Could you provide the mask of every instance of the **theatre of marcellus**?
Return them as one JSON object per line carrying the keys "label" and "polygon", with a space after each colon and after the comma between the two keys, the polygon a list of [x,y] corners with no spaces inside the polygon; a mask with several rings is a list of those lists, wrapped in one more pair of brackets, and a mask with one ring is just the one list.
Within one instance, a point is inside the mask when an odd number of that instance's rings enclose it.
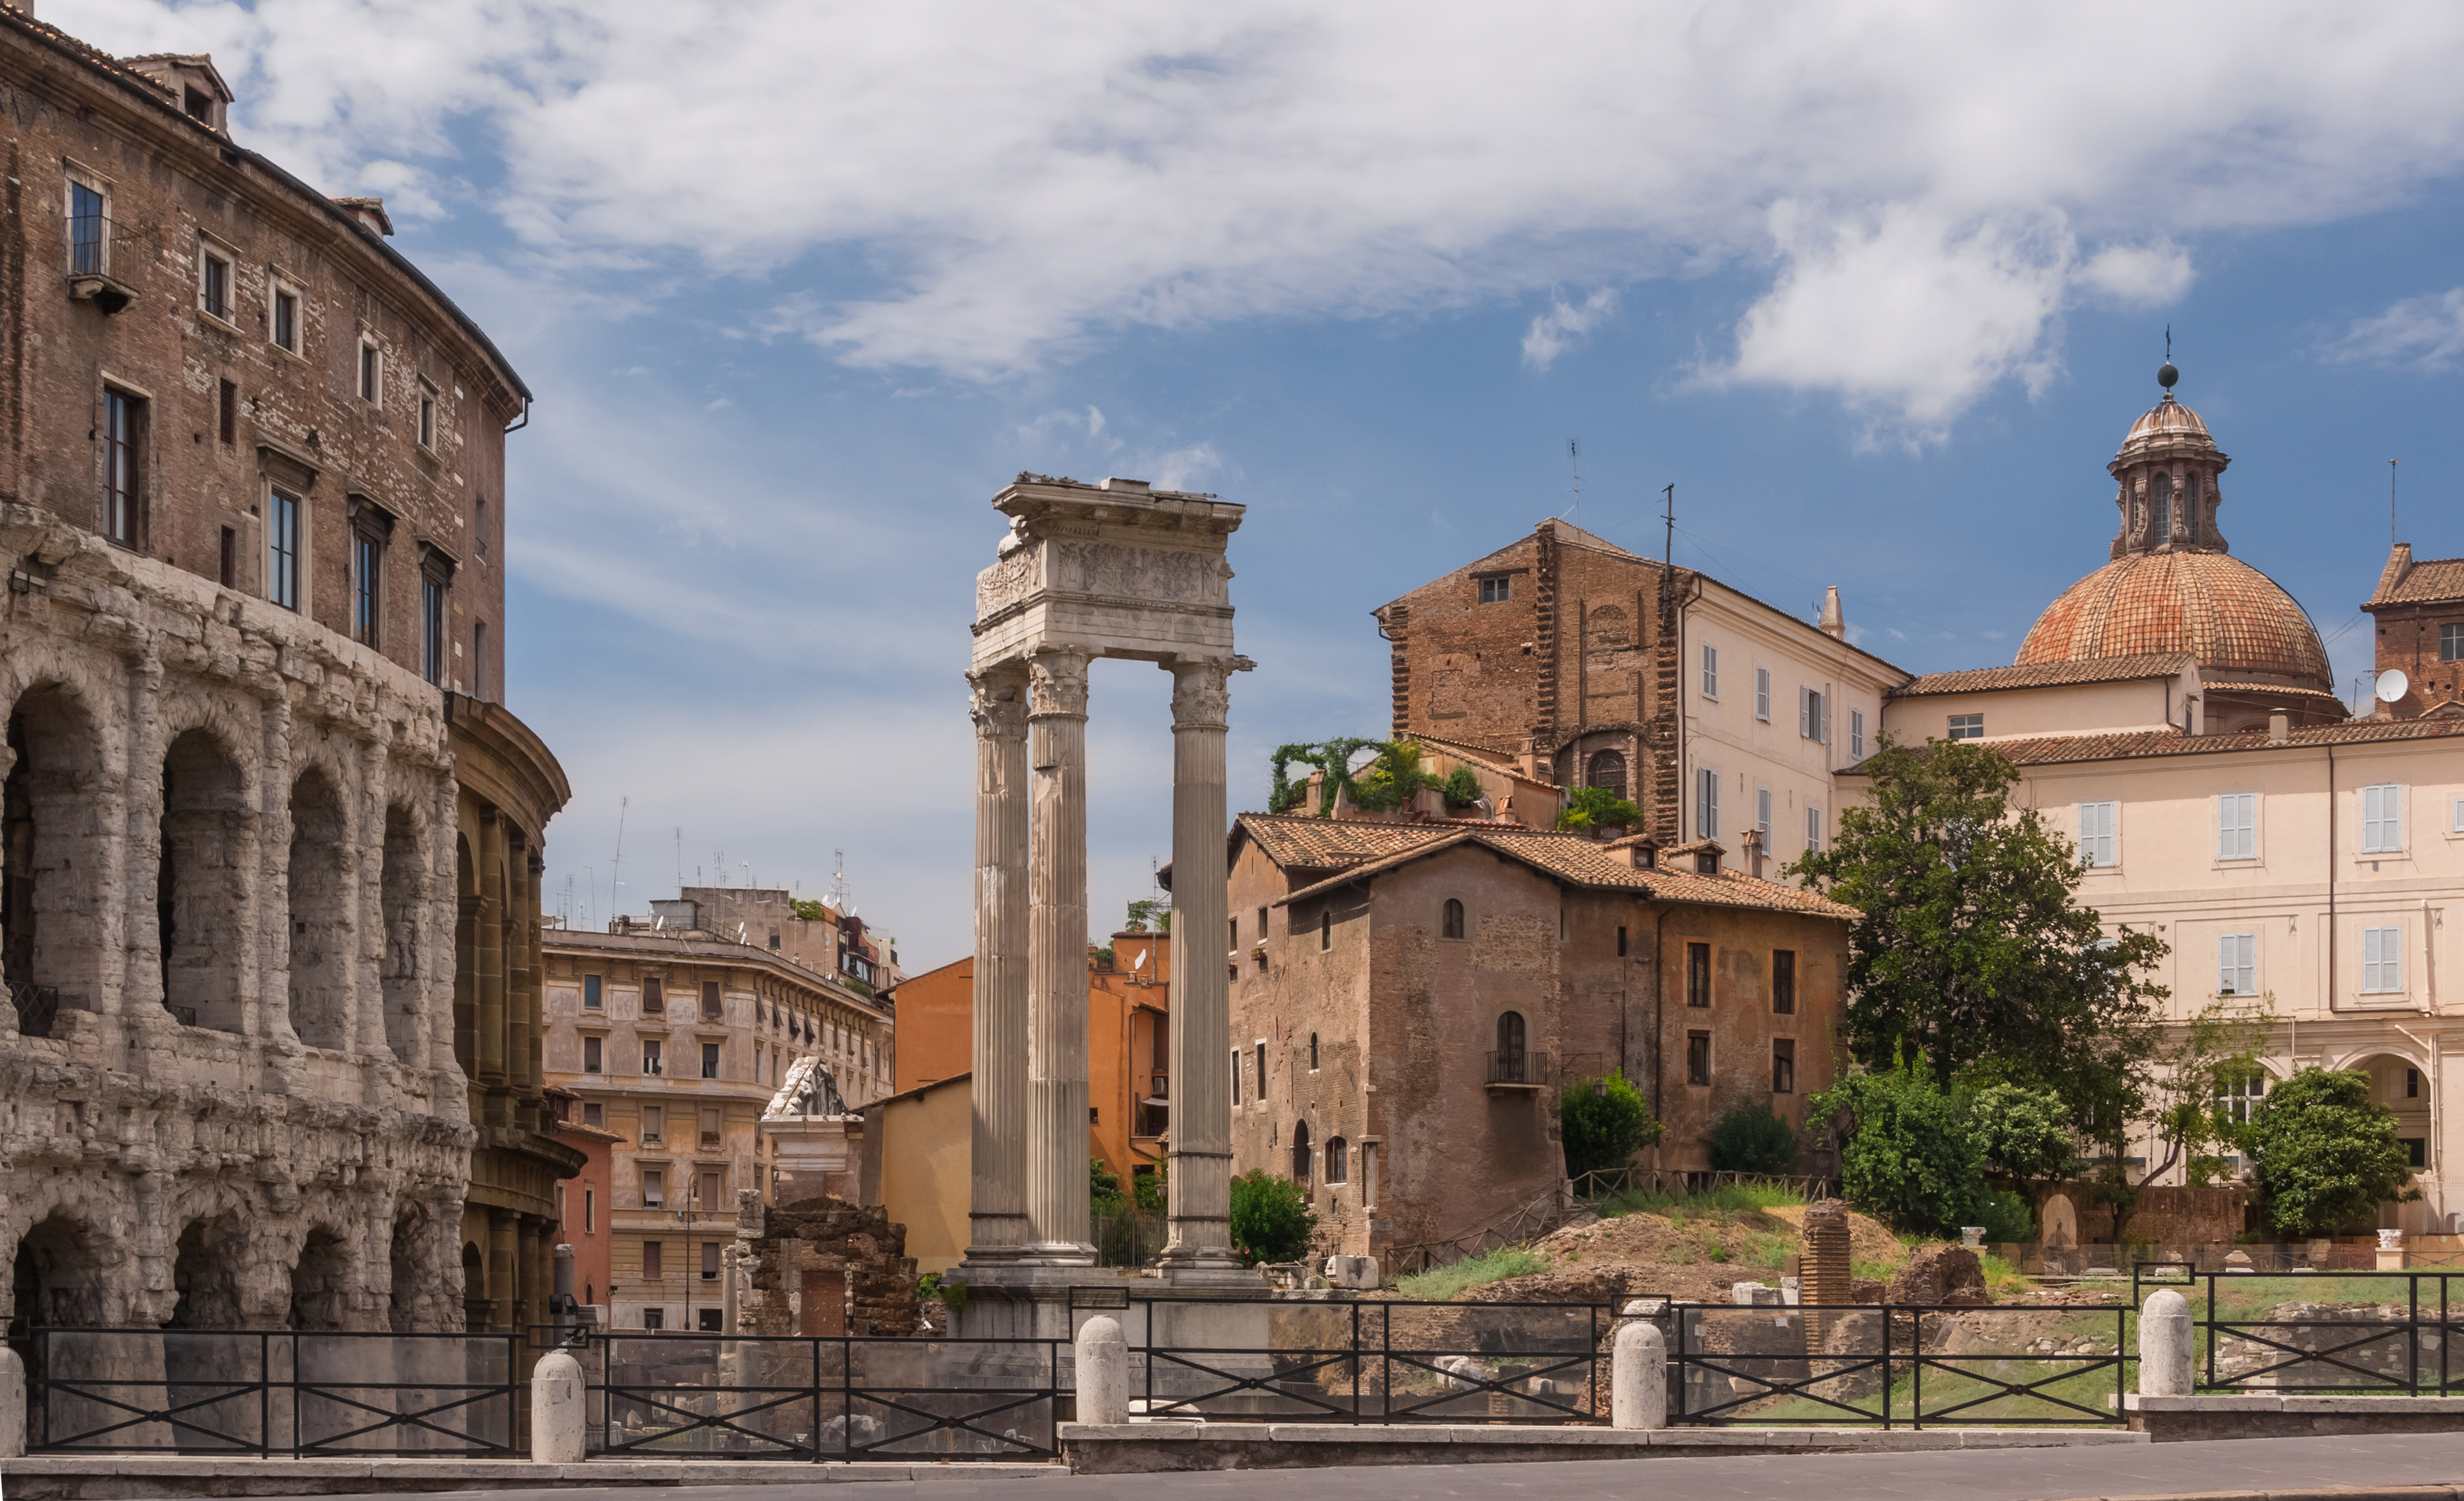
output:
{"label": "theatre of marcellus", "polygon": [[545,1321],[557,1184],[583,1158],[552,1138],[539,1065],[539,833],[568,791],[555,758],[502,704],[504,435],[527,420],[530,393],[483,332],[396,250],[381,200],[327,198],[231,137],[228,86],[206,55],[107,56],[11,4],[0,10],[0,98],[11,124],[0,248],[1,535],[0,710],[7,716],[0,960],[12,1005],[0,1009],[0,1216],[12,1333],[46,1325],[392,1331],[508,1330]]}

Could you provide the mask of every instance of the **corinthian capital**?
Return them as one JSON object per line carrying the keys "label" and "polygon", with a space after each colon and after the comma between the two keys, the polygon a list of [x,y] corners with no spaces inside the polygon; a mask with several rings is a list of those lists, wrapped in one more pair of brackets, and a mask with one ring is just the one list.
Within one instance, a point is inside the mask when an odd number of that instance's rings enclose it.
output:
{"label": "corinthian capital", "polygon": [[1014,666],[1005,665],[967,674],[971,692],[971,714],[980,739],[1021,739],[1025,733],[1027,674]]}
{"label": "corinthian capital", "polygon": [[1033,691],[1030,716],[1035,717],[1086,717],[1088,704],[1089,657],[1088,653],[1064,651],[1050,651],[1035,653],[1029,660],[1028,670]]}
{"label": "corinthian capital", "polygon": [[1174,675],[1172,702],[1175,728],[1224,728],[1228,721],[1228,685],[1231,673],[1239,669],[1233,660],[1199,660],[1177,659],[1164,665]]}

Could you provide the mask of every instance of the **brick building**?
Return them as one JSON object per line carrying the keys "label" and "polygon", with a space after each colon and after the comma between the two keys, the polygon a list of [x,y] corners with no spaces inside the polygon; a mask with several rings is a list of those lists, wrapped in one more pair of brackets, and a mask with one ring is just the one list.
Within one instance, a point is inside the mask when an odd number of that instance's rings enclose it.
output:
{"label": "brick building", "polygon": [[1232,830],[1230,881],[1235,1170],[1284,1173],[1308,1187],[1332,1249],[1384,1255],[1397,1247],[1466,1234],[1550,1191],[1565,1179],[1555,1103],[1561,1084],[1618,1071],[1641,1085],[1666,1127],[1658,1160],[1671,1167],[1705,1167],[1709,1128],[1728,1109],[1758,1101],[1801,1123],[1803,1095],[1830,1084],[1850,910],[1812,893],[1722,869],[1716,845],[1657,852],[1645,836],[1613,843],[1488,822],[1404,823],[1248,814]]}
{"label": "brick building", "polygon": [[2362,607],[2373,617],[2377,672],[2401,671],[2406,674],[2405,692],[2377,712],[2404,719],[2431,714],[2464,714],[2464,559],[2414,560],[2409,543],[2395,543],[2374,591]]}
{"label": "brick building", "polygon": [[11,418],[0,446],[0,529],[11,583],[0,615],[0,710],[7,717],[0,958],[12,1003],[0,1028],[0,1076],[16,1109],[0,1137],[0,1240],[14,1262],[8,1311],[34,1322],[436,1331],[543,1318],[555,1183],[581,1157],[551,1139],[539,1072],[536,944],[540,830],[566,795],[554,757],[501,703],[505,432],[525,419],[531,395],[485,334],[396,250],[381,202],[329,199],[231,137],[230,87],[206,56],[110,57],[17,8],[0,8],[0,88],[11,117],[0,256],[0,358]]}
{"label": "brick building", "polygon": [[1695,570],[1667,568],[1562,521],[1546,520],[1522,539],[1375,610],[1391,651],[1392,734],[1495,762],[1561,787],[1606,786],[1635,801],[1662,846],[1711,837],[1740,859],[1747,828],[1760,829],[1764,850],[1783,860],[1828,836],[1837,822],[1831,770],[1863,757],[1865,739],[1879,727],[1883,694],[1910,674],[1848,643],[1835,589],[1818,624],[1808,624]]}

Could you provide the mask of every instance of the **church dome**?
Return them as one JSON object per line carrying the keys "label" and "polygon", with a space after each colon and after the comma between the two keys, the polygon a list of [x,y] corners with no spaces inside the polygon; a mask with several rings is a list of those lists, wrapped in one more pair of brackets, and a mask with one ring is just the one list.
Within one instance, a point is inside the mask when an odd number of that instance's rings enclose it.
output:
{"label": "church dome", "polygon": [[2220,551],[2170,550],[2134,553],[2117,559],[2069,587],[2038,617],[2019,651],[2018,666],[2160,653],[2190,652],[2210,680],[2265,681],[2334,695],[2334,684],[2325,651],[2310,620],[2289,594],[2262,572]]}

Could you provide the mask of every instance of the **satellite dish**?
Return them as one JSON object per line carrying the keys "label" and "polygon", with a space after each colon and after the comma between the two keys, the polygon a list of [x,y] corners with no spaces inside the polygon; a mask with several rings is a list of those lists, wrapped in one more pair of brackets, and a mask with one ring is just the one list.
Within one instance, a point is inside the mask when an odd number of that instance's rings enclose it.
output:
{"label": "satellite dish", "polygon": [[2409,691],[2409,680],[2406,673],[2399,670],[2390,669],[2380,673],[2376,679],[2375,695],[2382,702],[2392,704],[2402,699]]}

